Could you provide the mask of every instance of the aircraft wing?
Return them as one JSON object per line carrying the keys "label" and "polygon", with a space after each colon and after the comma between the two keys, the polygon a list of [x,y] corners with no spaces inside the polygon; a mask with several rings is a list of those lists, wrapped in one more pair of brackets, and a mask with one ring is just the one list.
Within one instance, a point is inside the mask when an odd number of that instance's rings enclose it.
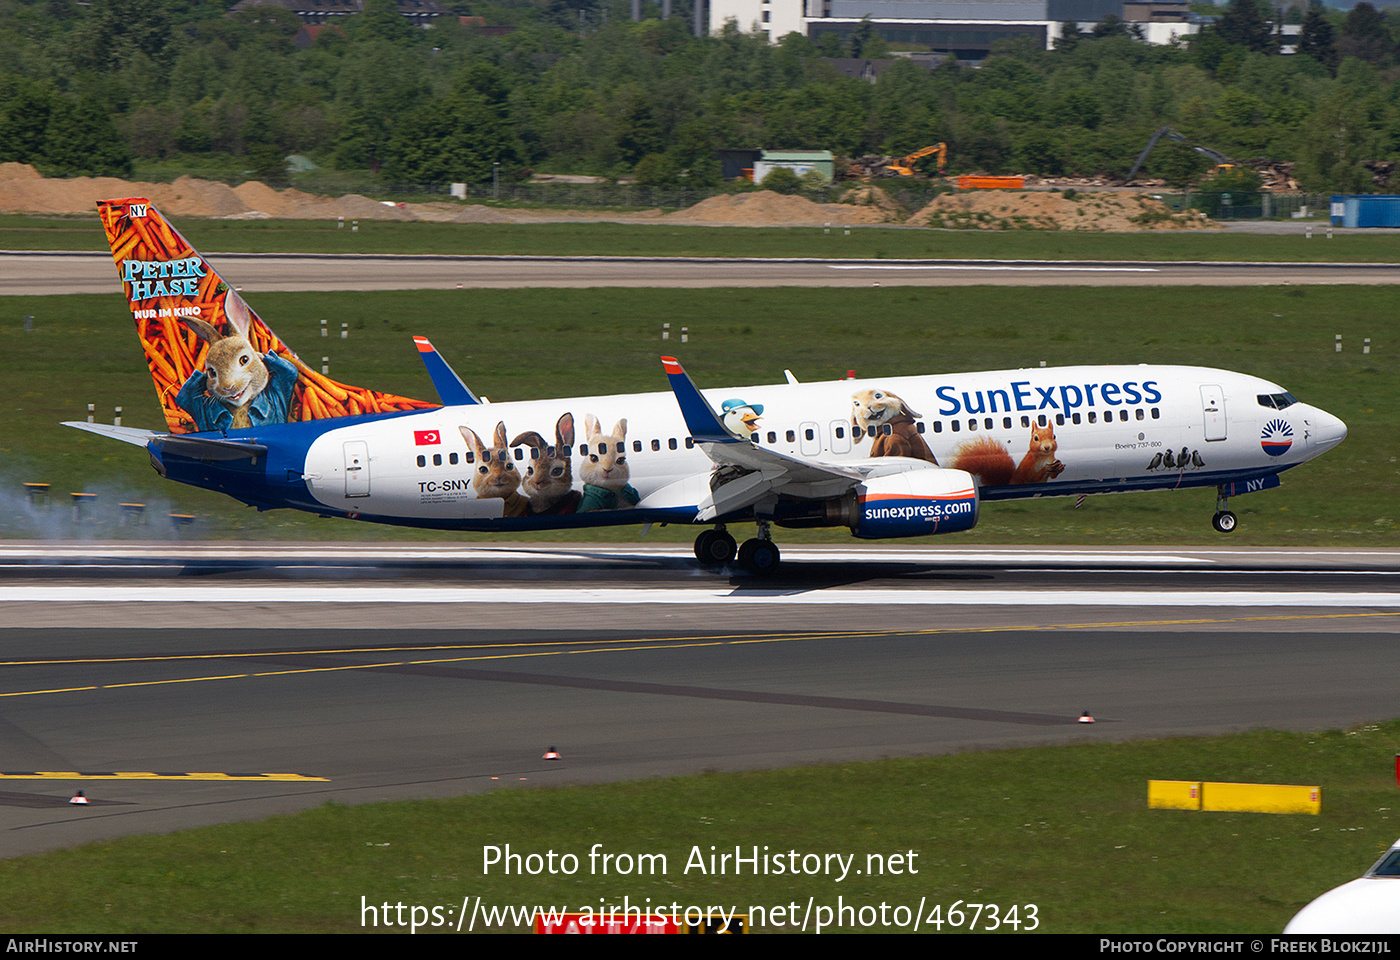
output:
{"label": "aircraft wing", "polygon": [[[708,493],[699,497],[697,521],[706,522],[728,513],[743,509],[779,493],[805,499],[818,499],[838,496],[862,482],[874,472],[883,473],[930,467],[926,462],[885,457],[879,466],[836,464],[799,458],[768,449],[740,437],[728,430],[675,358],[664,357],[663,365],[693,441],[719,468],[710,483]],[[735,474],[731,479],[722,479],[727,467]],[[691,483],[687,489],[697,490]]]}

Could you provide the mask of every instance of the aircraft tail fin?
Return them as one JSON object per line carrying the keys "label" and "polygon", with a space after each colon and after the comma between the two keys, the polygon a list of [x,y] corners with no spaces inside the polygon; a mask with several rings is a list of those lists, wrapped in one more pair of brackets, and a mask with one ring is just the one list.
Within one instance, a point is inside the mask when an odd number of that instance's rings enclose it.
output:
{"label": "aircraft tail fin", "polygon": [[280,423],[426,408],[437,405],[339,383],[312,370],[298,358],[147,199],[100,200],[97,205],[171,434],[216,431]]}

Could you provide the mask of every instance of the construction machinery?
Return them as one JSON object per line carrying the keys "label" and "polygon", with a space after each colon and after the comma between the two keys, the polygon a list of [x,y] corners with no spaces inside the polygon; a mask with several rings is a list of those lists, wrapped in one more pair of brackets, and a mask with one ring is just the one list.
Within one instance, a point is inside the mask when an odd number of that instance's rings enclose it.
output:
{"label": "construction machinery", "polygon": [[1215,162],[1216,166],[1213,173],[1234,168],[1234,162],[1224,155],[1210,148],[1196,144],[1180,133],[1169,127],[1164,126],[1158,129],[1150,139],[1131,170],[1126,177],[1126,181],[1132,181],[1158,142],[1163,136],[1186,146],[1190,149],[1207,157]]}
{"label": "construction machinery", "polygon": [[884,169],[884,176],[914,177],[915,173],[911,166],[922,158],[932,155],[937,155],[937,172],[941,175],[945,172],[947,157],[947,143],[940,142],[926,147],[888,163]]}

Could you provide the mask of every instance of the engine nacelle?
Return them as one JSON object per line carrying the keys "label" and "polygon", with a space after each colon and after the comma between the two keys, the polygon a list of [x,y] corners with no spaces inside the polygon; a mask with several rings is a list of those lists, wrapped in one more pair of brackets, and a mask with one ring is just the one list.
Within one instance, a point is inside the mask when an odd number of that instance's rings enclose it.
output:
{"label": "engine nacelle", "polygon": [[851,528],[856,537],[870,539],[916,536],[957,532],[971,529],[977,523],[979,504],[976,484],[969,472],[933,467],[868,479],[855,489]]}

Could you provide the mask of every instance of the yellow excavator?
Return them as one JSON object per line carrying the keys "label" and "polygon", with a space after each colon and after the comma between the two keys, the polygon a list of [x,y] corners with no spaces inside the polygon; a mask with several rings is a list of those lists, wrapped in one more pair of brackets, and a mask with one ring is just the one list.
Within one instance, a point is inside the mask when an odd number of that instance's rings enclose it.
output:
{"label": "yellow excavator", "polygon": [[919,160],[930,155],[937,155],[937,171],[940,175],[945,172],[947,157],[947,144],[942,142],[928,146],[891,162],[884,167],[884,176],[914,177],[915,173],[911,166]]}

